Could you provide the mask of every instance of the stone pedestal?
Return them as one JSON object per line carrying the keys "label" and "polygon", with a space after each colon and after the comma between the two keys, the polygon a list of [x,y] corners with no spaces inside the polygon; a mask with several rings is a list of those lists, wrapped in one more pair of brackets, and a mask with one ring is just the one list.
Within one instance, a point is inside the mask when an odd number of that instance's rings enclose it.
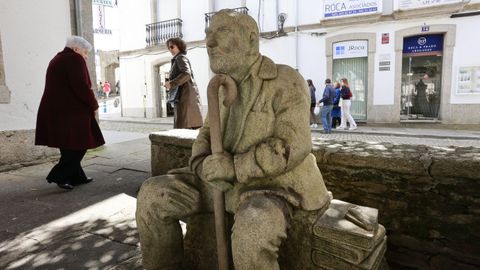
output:
{"label": "stone pedestal", "polygon": [[[480,182],[480,149],[476,147],[433,147],[421,145],[400,144],[334,140],[313,140],[314,146],[312,150],[327,186],[338,199],[380,209],[380,222],[388,230],[388,249],[386,253],[389,262],[401,267],[412,268],[422,267],[436,269],[440,266],[450,269],[468,269],[472,266],[480,268],[478,226],[472,226],[480,223],[480,218],[477,213],[480,206],[479,198]],[[187,166],[192,144],[196,136],[196,131],[188,131],[192,134],[168,131],[150,134],[152,145],[152,172],[153,176],[164,174],[172,168]],[[285,245],[291,248],[290,239],[286,239]]]}
{"label": "stone pedestal", "polygon": [[[295,270],[342,269],[388,269],[384,256],[386,249],[386,243],[385,228],[378,224],[378,210],[373,208],[359,206],[337,200],[332,200],[330,205],[315,211],[294,210],[290,222],[287,233],[287,238],[280,247],[278,261],[281,269]],[[213,213],[194,215],[187,220],[187,232],[184,239],[184,268],[202,270],[218,269],[217,263],[214,218]],[[191,143],[197,135],[196,131],[173,130],[149,135],[152,142],[152,176],[165,174],[170,169],[186,165],[190,152]],[[233,223],[233,216],[228,215],[229,229]]]}

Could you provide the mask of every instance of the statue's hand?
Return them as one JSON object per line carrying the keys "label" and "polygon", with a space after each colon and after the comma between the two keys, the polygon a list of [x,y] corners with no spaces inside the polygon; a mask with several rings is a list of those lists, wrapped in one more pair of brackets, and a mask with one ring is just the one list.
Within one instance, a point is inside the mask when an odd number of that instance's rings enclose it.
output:
{"label": "statue's hand", "polygon": [[202,171],[200,176],[202,180],[219,188],[223,190],[228,189],[228,186],[232,184],[227,182],[233,182],[235,178],[235,171],[234,167],[233,158],[231,154],[225,152],[223,153],[217,153],[207,156],[203,162]]}
{"label": "statue's hand", "polygon": [[174,177],[168,177],[165,181],[163,185],[152,194],[152,197],[157,196],[161,196],[161,201],[167,203],[158,203],[156,206],[158,210],[157,212],[161,217],[165,218],[167,217],[177,219],[190,215],[198,211],[199,206],[200,194],[195,188]]}

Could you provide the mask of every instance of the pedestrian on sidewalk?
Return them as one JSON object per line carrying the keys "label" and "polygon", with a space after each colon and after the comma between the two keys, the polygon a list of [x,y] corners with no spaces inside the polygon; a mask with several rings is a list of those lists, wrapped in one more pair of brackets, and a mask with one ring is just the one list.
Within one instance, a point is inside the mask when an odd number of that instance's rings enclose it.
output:
{"label": "pedestrian on sidewalk", "polygon": [[179,129],[195,129],[199,128],[203,125],[203,121],[201,113],[201,109],[199,92],[196,84],[194,80],[194,77],[190,62],[186,56],[187,52],[187,47],[185,42],[180,38],[172,38],[167,41],[166,45],[173,57],[171,61],[171,68],[169,74],[169,80],[165,84],[165,88],[175,94],[169,95],[169,102],[173,104],[174,110],[174,128]]}
{"label": "pedestrian on sidewalk", "polygon": [[71,190],[74,186],[89,182],[93,180],[85,175],[80,163],[88,149],[95,148],[104,144],[104,139],[95,117],[95,112],[98,108],[98,103],[91,88],[92,87],[86,63],[88,52],[92,49],[92,45],[82,37],[72,36],[67,39],[66,47],[51,60],[47,69],[45,88],[38,111],[35,138],[35,145],[44,145],[60,149],[61,156],[59,162],[52,169],[46,178],[49,183],[54,182],[61,188]]}
{"label": "pedestrian on sidewalk", "polygon": [[317,123],[316,119],[317,117],[314,112],[315,107],[317,106],[315,93],[316,91],[316,89],[311,79],[307,79],[307,83],[309,88],[311,100],[310,113],[310,127],[313,128],[317,128]]}
{"label": "pedestrian on sidewalk", "polygon": [[340,99],[340,95],[341,89],[340,84],[337,80],[334,85],[335,92],[335,96],[334,101],[332,112],[332,128],[336,128],[341,122],[341,108],[339,105]]}
{"label": "pedestrian on sidewalk", "polygon": [[109,95],[111,91],[111,86],[109,82],[107,81],[106,80],[103,86],[103,91],[105,95],[105,96],[108,100]]}
{"label": "pedestrian on sidewalk", "polygon": [[357,127],[357,125],[350,113],[351,101],[352,93],[349,87],[348,81],[346,78],[342,78],[341,81],[341,90],[340,94],[342,99],[341,114],[341,125],[336,129],[346,129],[347,127],[347,120],[350,125],[350,129],[348,130],[355,130]]}
{"label": "pedestrian on sidewalk", "polygon": [[332,119],[331,110],[332,112],[335,96],[335,90],[332,86],[331,83],[331,79],[326,78],[325,82],[325,86],[326,84],[323,94],[322,99],[318,101],[318,105],[319,104],[323,102],[323,106],[321,110],[321,118],[324,131],[324,133],[329,134],[331,133],[332,127]]}

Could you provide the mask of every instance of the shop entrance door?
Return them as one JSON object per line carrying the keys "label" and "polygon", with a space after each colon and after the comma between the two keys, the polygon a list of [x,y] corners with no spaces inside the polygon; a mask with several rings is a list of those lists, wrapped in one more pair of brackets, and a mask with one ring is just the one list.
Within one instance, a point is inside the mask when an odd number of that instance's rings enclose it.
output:
{"label": "shop entrance door", "polygon": [[441,95],[443,48],[443,34],[438,34],[434,35],[424,35],[404,38],[402,65],[401,107],[401,120],[435,120],[439,118],[439,114]]}
{"label": "shop entrance door", "polygon": [[340,79],[345,78],[349,81],[349,85],[353,95],[351,104],[350,112],[355,120],[362,121],[367,121],[368,79],[368,40],[352,40],[335,43],[333,45],[333,81],[340,81]]}
{"label": "shop entrance door", "polygon": [[352,93],[352,100],[350,112],[355,120],[366,121],[367,119],[367,100],[368,78],[368,57],[362,57],[358,58],[336,59],[333,62],[333,78],[334,82],[347,77]]}

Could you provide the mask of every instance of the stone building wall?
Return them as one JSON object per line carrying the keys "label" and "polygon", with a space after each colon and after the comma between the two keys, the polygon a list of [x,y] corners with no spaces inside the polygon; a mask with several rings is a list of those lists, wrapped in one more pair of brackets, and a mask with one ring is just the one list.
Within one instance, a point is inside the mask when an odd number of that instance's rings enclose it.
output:
{"label": "stone building wall", "polygon": [[[387,258],[391,269],[404,269],[408,267],[423,269],[479,269],[480,262],[480,149],[476,148],[415,146],[409,145],[395,145],[387,143],[375,143],[331,141],[314,141],[313,152],[328,188],[333,194],[334,198],[379,209],[379,223],[384,224],[388,233],[388,241]],[[174,134],[161,132],[149,135],[152,142],[152,175],[160,175],[175,167],[187,166],[195,133],[180,137]]]}
{"label": "stone building wall", "polygon": [[14,131],[0,131],[0,172],[10,170],[24,166],[40,163],[48,159],[55,158],[59,155],[58,149],[41,146],[35,146],[34,144],[35,130],[18,130]]}

